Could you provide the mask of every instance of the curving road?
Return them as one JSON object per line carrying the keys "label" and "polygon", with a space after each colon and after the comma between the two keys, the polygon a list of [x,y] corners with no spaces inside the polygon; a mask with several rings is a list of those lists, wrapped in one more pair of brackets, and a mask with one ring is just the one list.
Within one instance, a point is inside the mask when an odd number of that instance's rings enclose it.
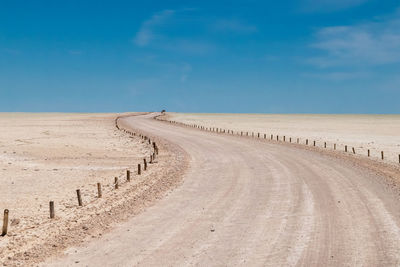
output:
{"label": "curving road", "polygon": [[71,249],[67,255],[52,264],[56,266],[189,266],[291,266],[296,265],[311,266],[391,266],[400,265],[400,219],[398,194],[387,185],[382,177],[356,167],[345,161],[298,148],[232,136],[220,135],[167,124],[151,119],[152,115],[124,118],[132,126],[160,136],[182,147],[190,155],[190,166],[182,185],[149,209],[125,222],[108,234],[84,247]]}

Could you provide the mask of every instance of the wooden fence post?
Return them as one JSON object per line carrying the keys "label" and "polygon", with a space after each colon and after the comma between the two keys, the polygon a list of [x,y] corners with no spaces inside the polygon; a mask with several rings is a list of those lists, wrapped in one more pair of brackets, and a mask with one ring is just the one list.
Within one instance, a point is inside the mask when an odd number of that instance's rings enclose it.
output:
{"label": "wooden fence post", "polygon": [[99,183],[97,183],[97,186],[98,198],[101,198],[102,196],[102,191],[101,184]]}
{"label": "wooden fence post", "polygon": [[325,141],[324,144],[324,148],[328,147],[327,146]]}
{"label": "wooden fence post", "polygon": [[292,142],[292,138],[290,136],[289,140],[290,144]]}
{"label": "wooden fence post", "polygon": [[118,181],[118,177],[115,177],[114,182],[115,189],[118,189],[119,187]]}
{"label": "wooden fence post", "polygon": [[146,158],[143,159],[144,163],[144,170],[147,170],[147,163]]}
{"label": "wooden fence post", "polygon": [[336,144],[334,144],[334,150],[336,150]]}
{"label": "wooden fence post", "polygon": [[370,149],[368,149],[367,152],[367,156],[370,157]]}
{"label": "wooden fence post", "polygon": [[1,236],[5,236],[7,234],[8,228],[8,224],[9,210],[7,209],[4,210],[3,225],[2,232]]}
{"label": "wooden fence post", "polygon": [[130,170],[127,170],[126,173],[126,177],[128,182],[130,182]]}
{"label": "wooden fence post", "polygon": [[297,143],[299,143],[299,138],[297,138]]}
{"label": "wooden fence post", "polygon": [[347,152],[347,145],[345,145],[345,152]]}
{"label": "wooden fence post", "polygon": [[384,160],[384,153],[385,152],[381,151],[381,159]]}
{"label": "wooden fence post", "polygon": [[286,142],[286,136],[283,136],[283,141]]}
{"label": "wooden fence post", "polygon": [[54,205],[54,201],[50,201],[49,205],[50,211],[50,217],[52,220],[55,216]]}
{"label": "wooden fence post", "polygon": [[308,139],[306,139],[306,145],[308,145]]}
{"label": "wooden fence post", "polygon": [[77,189],[76,192],[77,192],[78,204],[80,206],[82,206],[82,202],[80,189]]}
{"label": "wooden fence post", "polygon": [[273,139],[273,135],[271,133],[270,139],[272,140]]}
{"label": "wooden fence post", "polygon": [[138,164],[138,168],[137,172],[138,170],[138,175],[141,175],[141,166],[142,165]]}
{"label": "wooden fence post", "polygon": [[355,149],[356,148],[352,147],[353,154],[355,154]]}
{"label": "wooden fence post", "polygon": [[316,146],[316,141],[314,139],[313,144],[313,146]]}

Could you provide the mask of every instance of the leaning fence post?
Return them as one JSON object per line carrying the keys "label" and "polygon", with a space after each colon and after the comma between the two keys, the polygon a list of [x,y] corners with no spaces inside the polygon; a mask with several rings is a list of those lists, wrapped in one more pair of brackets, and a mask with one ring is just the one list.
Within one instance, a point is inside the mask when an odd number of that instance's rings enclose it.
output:
{"label": "leaning fence post", "polygon": [[3,225],[2,232],[1,236],[5,236],[7,234],[8,226],[8,220],[9,210],[7,209],[4,210]]}
{"label": "leaning fence post", "polygon": [[352,147],[353,154],[355,154],[355,149],[356,148]]}
{"label": "leaning fence post", "polygon": [[77,192],[78,204],[80,206],[82,206],[82,202],[80,189],[77,189],[76,192]]}
{"label": "leaning fence post", "polygon": [[55,216],[54,205],[54,201],[50,201],[49,205],[50,211],[50,217],[52,220]]}
{"label": "leaning fence post", "polygon": [[119,187],[118,181],[118,177],[115,177],[114,182],[115,189],[118,189]]}
{"label": "leaning fence post", "polygon": [[97,184],[98,198],[101,198],[102,196],[102,192],[101,185],[102,184],[98,183]]}

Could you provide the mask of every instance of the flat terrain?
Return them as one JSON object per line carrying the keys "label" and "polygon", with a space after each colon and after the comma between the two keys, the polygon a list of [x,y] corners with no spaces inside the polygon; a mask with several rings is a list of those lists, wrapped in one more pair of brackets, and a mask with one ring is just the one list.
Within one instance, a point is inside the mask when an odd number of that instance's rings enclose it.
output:
{"label": "flat terrain", "polygon": [[[0,217],[2,221],[4,208],[10,210],[10,224],[8,236],[0,238],[0,263],[10,266],[19,265],[30,265],[61,250],[70,245],[76,245],[88,238],[94,238],[103,234],[107,228],[129,216],[138,212],[154,198],[159,197],[155,194],[149,194],[145,191],[151,186],[163,193],[172,183],[165,185],[158,182],[165,172],[170,172],[172,167],[166,166],[175,161],[162,149],[157,164],[151,164],[148,170],[139,177],[136,174],[137,164],[142,163],[144,158],[148,160],[152,152],[151,145],[137,136],[130,136],[114,127],[117,114],[55,114],[1,113],[0,118]],[[49,201],[54,201],[55,205],[56,219],[49,220]],[[132,180],[129,187],[125,186],[126,180],[126,172],[129,168],[132,173]],[[83,207],[78,207],[76,189],[80,189],[82,194]],[[97,182],[102,184],[103,198],[97,199]],[[114,177],[118,177],[121,185],[117,193],[114,189]]]}
{"label": "flat terrain", "polygon": [[270,134],[295,138],[300,138],[300,142],[304,143],[305,139],[316,140],[318,146],[323,146],[323,142],[327,142],[328,147],[332,148],[335,142],[338,150],[343,150],[345,144],[355,148],[357,154],[367,155],[367,149],[371,149],[371,156],[376,159],[380,158],[381,151],[384,151],[386,161],[398,163],[400,151],[400,115],[330,115],[308,114],[209,114],[169,113],[168,119],[191,124],[196,124],[208,127],[216,127],[238,131],[245,131]]}
{"label": "flat terrain", "polygon": [[155,134],[182,148],[190,156],[190,165],[184,176],[183,184],[153,206],[119,226],[111,232],[85,245],[69,249],[62,258],[48,261],[45,265],[64,266],[192,266],[338,266],[399,266],[400,228],[399,192],[395,184],[391,183],[383,176],[360,167],[350,160],[300,148],[294,145],[289,146],[261,140],[212,133],[153,120],[152,115],[124,118],[127,125]]}
{"label": "flat terrain", "polygon": [[[48,215],[48,201],[53,200],[60,204],[67,205],[72,196],[75,204],[75,190],[93,184],[94,178],[100,182],[109,183],[115,174],[128,168],[135,161],[141,160],[148,149],[138,140],[127,138],[115,129],[114,124],[115,114],[52,114],[4,113],[0,116],[0,168],[1,172],[0,207],[12,210],[12,218],[39,217]],[[22,224],[29,222],[25,220],[21,220]]]}

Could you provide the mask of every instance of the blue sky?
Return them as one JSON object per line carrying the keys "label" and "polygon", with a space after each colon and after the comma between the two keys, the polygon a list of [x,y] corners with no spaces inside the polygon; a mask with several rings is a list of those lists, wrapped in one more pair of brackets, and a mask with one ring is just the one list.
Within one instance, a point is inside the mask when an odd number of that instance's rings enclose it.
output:
{"label": "blue sky", "polygon": [[0,0],[0,111],[63,112],[106,112],[166,110],[181,112],[305,113],[400,113],[400,2],[389,0],[345,0],[247,1],[85,1],[6,1]]}

